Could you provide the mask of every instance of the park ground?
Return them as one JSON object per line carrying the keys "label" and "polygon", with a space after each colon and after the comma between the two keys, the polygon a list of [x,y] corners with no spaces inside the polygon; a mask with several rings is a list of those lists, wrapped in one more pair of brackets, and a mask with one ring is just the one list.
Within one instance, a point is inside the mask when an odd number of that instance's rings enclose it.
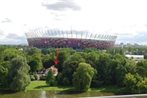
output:
{"label": "park ground", "polygon": [[[31,81],[31,83],[27,86],[26,91],[39,90],[54,91],[60,91],[58,92],[62,91],[60,92],[65,91],[69,91],[73,90],[73,87],[59,86],[48,86],[45,81]],[[114,86],[104,86],[106,87],[102,86],[104,87],[95,88],[91,88],[87,91],[89,92],[93,92],[106,93],[121,94],[123,94],[125,90],[123,89],[125,88],[122,88]]]}

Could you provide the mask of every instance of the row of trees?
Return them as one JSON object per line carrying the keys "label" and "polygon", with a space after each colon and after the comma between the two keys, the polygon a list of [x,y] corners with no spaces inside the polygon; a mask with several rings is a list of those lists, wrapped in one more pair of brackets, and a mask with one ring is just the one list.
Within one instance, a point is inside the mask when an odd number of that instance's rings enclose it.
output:
{"label": "row of trees", "polygon": [[[87,80],[85,79],[89,79],[90,83],[90,87],[98,87],[108,85],[116,85],[119,87],[125,87],[129,94],[130,93],[143,93],[147,91],[147,80],[146,82],[147,76],[147,60],[142,61],[137,63],[135,61],[127,59],[124,55],[118,52],[111,54],[113,53],[110,53],[111,50],[104,51],[100,50],[92,49],[87,49],[80,51],[73,51],[71,48],[70,51],[62,52],[65,50],[63,49],[60,54],[59,62],[62,61],[62,63],[60,63],[60,65],[55,66],[60,69],[59,73],[56,79],[56,80],[58,83],[58,85],[69,86],[73,85],[76,89],[77,90],[85,91],[89,84],[89,82],[87,82],[87,87],[86,84],[84,89],[82,86],[79,90],[78,86],[79,87],[83,85],[82,84],[81,80],[85,82],[83,83],[86,83]],[[94,75],[89,76],[89,78],[84,78],[86,77],[82,71],[87,64],[89,64],[93,69],[94,67]],[[136,83],[135,81],[134,84],[130,85],[131,79],[127,76],[130,74],[134,76],[135,77],[133,78],[140,77],[140,79],[136,79]],[[84,65],[83,68],[80,67],[81,63]],[[88,71],[85,68],[86,72],[86,76],[88,73]],[[63,55],[63,59],[61,55],[61,53]],[[80,70],[78,73],[77,71],[80,69]],[[129,83],[130,87],[128,85]],[[63,60],[64,58],[64,62]],[[80,86],[79,85],[80,82]]]}
{"label": "row of trees", "polygon": [[[132,60],[127,59],[119,49],[114,51],[113,49],[104,51],[104,50],[91,49],[87,49],[79,50],[78,51],[68,48],[61,48],[60,51],[58,58],[59,62],[55,67],[58,68],[59,73],[55,78],[50,70],[47,76],[47,84],[52,85],[72,86],[76,89],[74,90],[83,91],[87,91],[89,87],[97,87],[109,85],[116,85],[119,87],[125,87],[126,91],[128,91],[128,93],[146,93],[147,89],[147,60],[146,60],[136,63]],[[0,48],[0,88],[6,88],[12,90],[18,91],[20,90],[24,90],[26,86],[30,83],[30,76],[34,75],[35,74],[39,71],[48,68],[53,65],[54,65],[54,61],[56,53],[56,49],[52,48],[45,49],[29,48],[23,47],[23,50],[18,48],[6,47],[7,48],[2,47],[4,48]]]}

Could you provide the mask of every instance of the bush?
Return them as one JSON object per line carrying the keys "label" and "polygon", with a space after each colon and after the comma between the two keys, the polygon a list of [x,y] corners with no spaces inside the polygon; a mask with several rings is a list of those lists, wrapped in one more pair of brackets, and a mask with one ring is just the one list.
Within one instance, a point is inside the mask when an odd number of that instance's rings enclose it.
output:
{"label": "bush", "polygon": [[35,80],[40,80],[40,76],[38,74],[34,74]]}
{"label": "bush", "polygon": [[32,81],[36,80],[34,75],[30,75],[30,77],[31,81]]}

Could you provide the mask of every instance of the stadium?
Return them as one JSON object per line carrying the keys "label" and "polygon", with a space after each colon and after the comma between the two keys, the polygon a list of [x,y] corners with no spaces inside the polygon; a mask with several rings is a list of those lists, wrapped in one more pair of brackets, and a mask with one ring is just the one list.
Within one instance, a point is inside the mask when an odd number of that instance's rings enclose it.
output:
{"label": "stadium", "polygon": [[78,31],[72,30],[67,31],[59,30],[47,29],[43,30],[37,29],[35,30],[31,30],[33,31],[26,32],[26,35],[29,46],[31,46],[41,48],[48,48],[52,47],[57,48],[72,48],[77,49],[90,48],[107,49],[112,48],[115,44],[115,43],[117,36],[108,35],[102,34],[96,34],[85,31]]}

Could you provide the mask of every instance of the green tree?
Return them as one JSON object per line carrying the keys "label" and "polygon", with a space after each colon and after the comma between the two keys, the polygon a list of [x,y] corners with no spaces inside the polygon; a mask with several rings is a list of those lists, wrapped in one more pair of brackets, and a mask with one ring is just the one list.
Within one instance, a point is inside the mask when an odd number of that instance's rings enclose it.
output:
{"label": "green tree", "polygon": [[0,66],[0,87],[4,87],[5,86],[6,88],[7,79],[8,73],[8,69],[6,68],[1,65]]}
{"label": "green tree", "polygon": [[116,56],[115,54],[110,62],[110,67],[109,65],[110,73],[110,80],[112,83],[110,84],[116,84],[120,86],[123,84],[122,82],[126,73],[127,73],[127,69],[125,65],[126,65],[126,60],[124,56],[119,54],[116,54]]}
{"label": "green tree", "polygon": [[110,54],[105,53],[101,53],[103,54],[100,54],[97,66],[96,67],[98,74],[97,72],[97,77],[99,81],[100,84],[110,84],[111,83],[110,78],[111,80],[111,76],[110,73],[111,71],[110,66],[111,68],[110,64],[111,58],[112,58]]}
{"label": "green tree", "polygon": [[37,48],[33,47],[31,48],[29,48],[25,49],[25,53],[29,56],[36,54],[41,54],[41,50]]}
{"label": "green tree", "polygon": [[25,90],[26,86],[30,83],[30,78],[29,73],[28,73],[30,68],[27,63],[26,59],[20,56],[17,57],[12,59],[11,63],[12,65],[9,75],[9,77],[10,89],[14,91],[18,91]]}
{"label": "green tree", "polygon": [[[76,67],[77,68],[79,63],[84,62],[85,62],[85,58],[84,60],[83,57],[78,53],[74,53],[74,54],[68,57],[66,61],[65,60],[63,65],[62,76],[64,76],[60,79],[58,79],[60,80],[58,81],[63,83],[59,83],[59,84],[68,85],[72,85],[72,81],[73,77],[72,74],[76,71]],[[63,82],[62,81],[63,78],[64,80],[68,81],[69,84],[66,83],[66,84]]]}
{"label": "green tree", "polygon": [[56,85],[55,76],[54,76],[52,71],[50,70],[49,70],[46,78],[46,82],[49,86],[53,86]]}
{"label": "green tree", "polygon": [[48,68],[52,66],[53,64],[54,66],[54,55],[50,54],[46,54],[48,55],[43,55],[42,58],[42,63],[44,68]]}
{"label": "green tree", "polygon": [[125,86],[127,90],[128,91],[132,93],[147,93],[147,78],[143,78],[137,74],[133,74],[129,73],[125,75],[124,82]]}
{"label": "green tree", "polygon": [[138,93],[147,93],[147,78],[143,78],[142,80],[138,81],[137,85],[136,85],[138,89]]}
{"label": "green tree", "polygon": [[137,80],[134,75],[130,74],[132,73],[127,73],[129,74],[126,74],[124,79],[124,83],[127,89],[131,91],[132,92],[136,91],[135,90],[135,88],[137,81]]}
{"label": "green tree", "polygon": [[31,70],[31,72],[35,72],[41,70],[43,67],[42,63],[41,58],[40,56],[35,55],[33,56],[32,57],[28,64],[30,66]]}
{"label": "green tree", "polygon": [[136,67],[138,67],[136,69],[138,74],[142,76],[143,77],[147,77],[147,60],[143,60],[145,61],[138,62]]}
{"label": "green tree", "polygon": [[63,68],[62,69],[64,61],[68,58],[70,54],[66,51],[62,50],[62,52],[60,49],[60,52],[58,56],[58,61],[60,62],[56,65],[54,65],[58,68],[59,72],[61,72]]}
{"label": "green tree", "polygon": [[80,63],[77,69],[76,68],[76,72],[74,72],[73,77],[73,85],[75,88],[75,90],[80,91],[87,91],[89,88],[91,84],[92,79],[95,73],[96,72],[94,68],[92,68],[90,64],[84,63]]}
{"label": "green tree", "polygon": [[43,67],[42,63],[42,59],[41,55],[42,57],[41,50],[37,48],[32,47],[34,48],[29,48],[25,50],[25,54],[27,55],[27,59],[28,65],[29,65],[31,70],[30,70],[32,73],[42,69]]}
{"label": "green tree", "polygon": [[96,67],[98,63],[100,53],[97,51],[91,51],[93,52],[84,53],[86,54],[82,57],[85,58],[86,62],[87,63],[91,65],[92,67],[96,68]]}
{"label": "green tree", "polygon": [[22,51],[20,51],[14,48],[9,48],[5,49],[1,55],[2,60],[5,61],[9,61],[14,58],[18,55],[25,56]]}

